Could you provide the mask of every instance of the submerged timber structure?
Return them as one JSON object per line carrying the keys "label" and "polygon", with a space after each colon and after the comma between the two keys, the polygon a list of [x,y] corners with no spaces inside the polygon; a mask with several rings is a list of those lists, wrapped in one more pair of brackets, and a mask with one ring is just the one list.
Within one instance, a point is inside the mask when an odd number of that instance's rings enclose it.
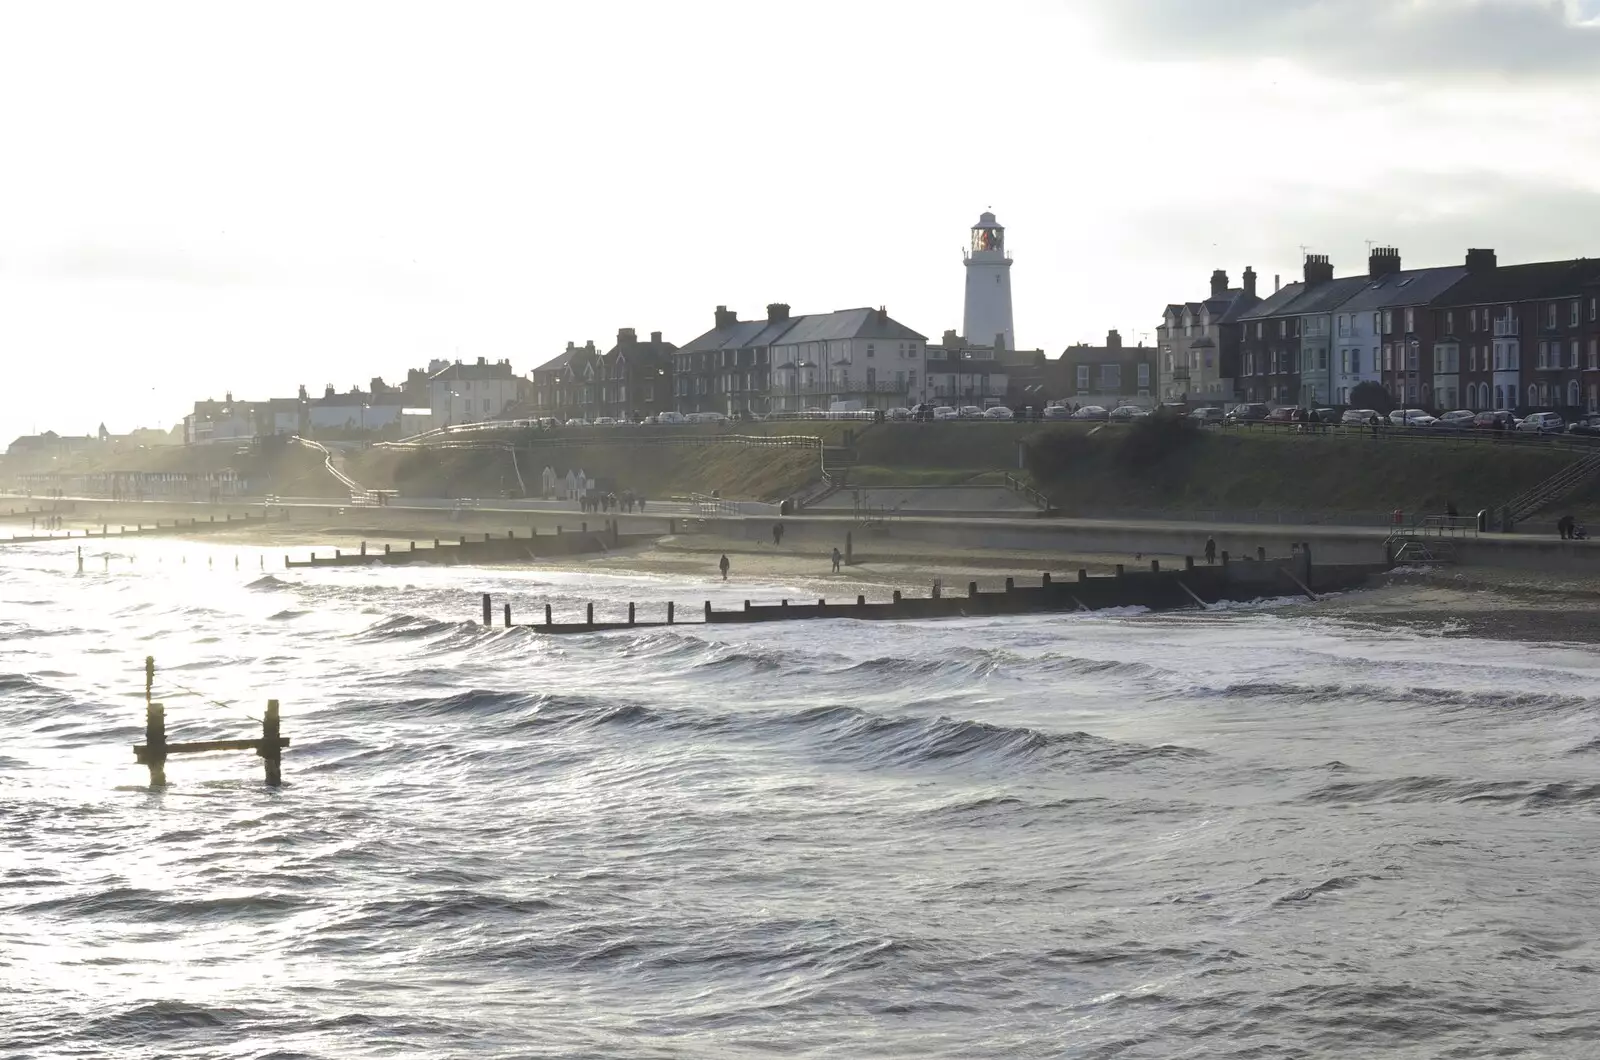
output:
{"label": "submerged timber structure", "polygon": [[[850,602],[826,601],[755,604],[746,599],[741,609],[716,610],[708,600],[688,622],[680,622],[674,601],[658,605],[665,614],[661,620],[640,619],[637,603],[628,603],[626,619],[596,618],[594,604],[587,604],[582,622],[556,622],[553,605],[543,605],[543,621],[521,625],[548,634],[569,634],[693,624],[708,625],[793,621],[812,619],[911,620],[1097,611],[1110,608],[1141,607],[1153,610],[1202,609],[1223,601],[1245,602],[1297,594],[1315,600],[1319,593],[1356,588],[1372,576],[1390,570],[1390,563],[1313,565],[1310,546],[1302,543],[1287,559],[1268,559],[1263,548],[1254,559],[1237,560],[1222,552],[1218,564],[1196,565],[1190,556],[1181,568],[1164,569],[1154,560],[1148,569],[1130,570],[1119,564],[1114,575],[1090,577],[1084,569],[1068,580],[1042,574],[1038,585],[1020,585],[1008,577],[1003,591],[981,592],[976,581],[969,582],[965,595],[945,595],[937,584],[928,597],[909,597],[896,590],[889,601],[870,602],[863,595]],[[490,593],[482,596],[483,625],[493,625],[494,602]],[[503,602],[504,625],[513,626],[512,604]]]}

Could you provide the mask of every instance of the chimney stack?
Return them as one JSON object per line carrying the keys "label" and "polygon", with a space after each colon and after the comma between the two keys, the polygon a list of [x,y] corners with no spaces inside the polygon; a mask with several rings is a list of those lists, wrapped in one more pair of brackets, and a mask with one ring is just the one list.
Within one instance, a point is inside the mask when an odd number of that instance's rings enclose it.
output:
{"label": "chimney stack", "polygon": [[335,389],[332,384],[327,384],[325,387],[325,399],[333,399],[336,395]]}
{"label": "chimney stack", "polygon": [[1332,280],[1334,270],[1328,255],[1316,254],[1307,254],[1304,265],[1304,278],[1306,286],[1310,288]]}
{"label": "chimney stack", "polygon": [[721,329],[733,326],[737,321],[737,316],[736,312],[731,311],[725,306],[717,306],[715,312],[715,328]]}
{"label": "chimney stack", "polygon": [[943,333],[942,342],[943,346],[948,350],[954,350],[962,344],[962,340],[954,329],[948,329]]}
{"label": "chimney stack", "polygon": [[662,341],[662,332],[658,331],[650,332],[650,341],[653,346],[659,346]]}
{"label": "chimney stack", "polygon": [[1211,278],[1211,297],[1220,298],[1225,295],[1229,287],[1229,280],[1226,271],[1219,269],[1213,272]]}
{"label": "chimney stack", "polygon": [[485,356],[479,356],[477,359],[477,364],[480,366],[485,366],[487,362]]}
{"label": "chimney stack", "polygon": [[1108,332],[1106,340],[1106,348],[1119,351],[1122,347],[1122,339],[1118,330],[1113,329]]}
{"label": "chimney stack", "polygon": [[1274,294],[1278,293],[1281,289],[1281,275],[1275,273],[1274,278]]}
{"label": "chimney stack", "polygon": [[1390,247],[1379,247],[1373,249],[1369,256],[1369,277],[1375,280],[1401,271],[1401,258],[1398,249]]}
{"label": "chimney stack", "polygon": [[772,303],[767,305],[767,318],[770,324],[788,320],[790,315],[790,305],[781,303]]}
{"label": "chimney stack", "polygon": [[634,328],[619,328],[617,335],[617,344],[620,346],[630,346],[636,344],[636,332]]}
{"label": "chimney stack", "polygon": [[1497,255],[1493,249],[1469,249],[1466,256],[1465,265],[1470,273],[1477,274],[1494,270],[1497,266]]}
{"label": "chimney stack", "polygon": [[1257,275],[1253,269],[1248,265],[1243,275],[1243,289],[1246,296],[1251,298],[1255,298],[1257,294]]}

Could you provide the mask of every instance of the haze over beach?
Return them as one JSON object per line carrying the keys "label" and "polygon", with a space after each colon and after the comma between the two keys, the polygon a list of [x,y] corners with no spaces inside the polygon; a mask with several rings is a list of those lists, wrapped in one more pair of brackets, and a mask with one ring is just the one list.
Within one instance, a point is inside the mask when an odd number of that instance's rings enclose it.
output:
{"label": "haze over beach", "polygon": [[1600,477],[1600,0],[1011,0],[777,3],[0,4],[0,928],[0,1058],[919,1060],[1594,1060],[1600,1029]]}
{"label": "haze over beach", "polygon": [[960,235],[980,210],[992,207],[1011,230],[1019,343],[1051,353],[1119,327],[1130,342],[1154,330],[1163,305],[1217,268],[1296,276],[1302,245],[1359,269],[1369,241],[1402,247],[1413,265],[1458,262],[1466,236],[1513,262],[1582,255],[1600,169],[1600,5],[1593,0],[1302,0],[1201,4],[1156,0],[1059,0],[1053,3],[481,4],[451,10],[415,4],[10,4],[0,14],[0,307],[0,338],[15,399],[0,405],[0,436],[173,425],[197,399],[349,386],[435,358],[510,358],[521,374],[573,341],[606,340],[620,325],[662,330],[677,343],[705,330],[716,303],[751,312],[778,300],[807,313],[879,303],[928,336],[961,325]]}

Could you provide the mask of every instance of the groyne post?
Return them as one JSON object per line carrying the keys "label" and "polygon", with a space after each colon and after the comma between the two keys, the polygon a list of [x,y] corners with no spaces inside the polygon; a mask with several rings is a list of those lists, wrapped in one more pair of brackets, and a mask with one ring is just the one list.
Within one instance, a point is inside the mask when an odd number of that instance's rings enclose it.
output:
{"label": "groyne post", "polygon": [[359,551],[359,555],[363,557],[367,555],[367,544],[364,540],[360,542]]}
{"label": "groyne post", "polygon": [[635,623],[635,602],[630,602],[628,606],[628,625],[632,627]]}
{"label": "groyne post", "polygon": [[857,607],[866,607],[866,599],[865,595],[858,595],[857,600]]}
{"label": "groyne post", "polygon": [[1193,570],[1195,565],[1194,556],[1184,556],[1185,570]]}
{"label": "groyne post", "polygon": [[1257,562],[1266,562],[1266,548],[1263,546],[1259,546],[1257,550]]}
{"label": "groyne post", "polygon": [[970,581],[968,588],[968,595],[969,599],[978,597],[978,583],[975,581]]}
{"label": "groyne post", "polygon": [[165,787],[167,783],[164,767],[167,756],[167,747],[164,712],[164,705],[160,703],[147,703],[145,747],[142,757],[143,764],[148,767],[151,787]]}
{"label": "groyne post", "polygon": [[704,622],[711,623],[712,606],[710,601],[706,601],[704,605]]}
{"label": "groyne post", "polygon": [[503,604],[503,612],[504,626],[509,629],[512,625],[512,610],[510,602]]}
{"label": "groyne post", "polygon": [[547,603],[545,606],[545,619],[544,623],[547,627],[553,625],[553,612],[552,605]]}
{"label": "groyne post", "polygon": [[1159,560],[1153,560],[1151,562],[1151,573],[1160,573],[1160,565]]}
{"label": "groyne post", "polygon": [[594,604],[591,602],[586,605],[586,624],[593,626],[594,624]]}
{"label": "groyne post", "polygon": [[902,600],[902,594],[900,590],[894,590],[892,594],[892,603],[896,608],[900,607]]}
{"label": "groyne post", "polygon": [[281,748],[280,744],[281,728],[279,701],[274,699],[268,701],[263,718],[263,738],[259,753],[263,760],[266,785],[273,787],[281,786]]}
{"label": "groyne post", "polygon": [[666,615],[666,624],[670,626],[674,624],[674,613],[675,607],[673,602],[669,601],[667,604]]}
{"label": "groyne post", "polygon": [[1052,585],[1052,577],[1050,573],[1046,572],[1042,574],[1042,582],[1041,580],[1042,587],[1047,588]]}
{"label": "groyne post", "polygon": [[482,593],[482,602],[483,624],[486,628],[492,625],[492,603],[491,594],[487,593]]}
{"label": "groyne post", "polygon": [[1115,575],[1118,579],[1125,577],[1125,568],[1123,564],[1115,564]]}
{"label": "groyne post", "polygon": [[1220,564],[1225,567],[1228,566],[1230,560],[1230,556],[1228,551],[1225,550],[1220,553]]}
{"label": "groyne post", "polygon": [[1005,592],[1008,594],[1014,593],[1015,589],[1014,578],[1008,576],[1005,580]]}

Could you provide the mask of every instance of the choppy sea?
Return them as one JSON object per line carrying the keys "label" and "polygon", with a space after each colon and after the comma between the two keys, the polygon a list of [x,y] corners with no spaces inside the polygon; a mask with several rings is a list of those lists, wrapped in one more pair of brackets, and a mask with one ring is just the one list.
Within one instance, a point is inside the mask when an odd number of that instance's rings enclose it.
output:
{"label": "choppy sea", "polygon": [[[491,590],[528,618],[547,600],[574,615],[584,602],[698,602],[816,595],[816,588],[609,574],[416,568],[262,572],[225,545],[148,541],[91,553],[82,576],[62,545],[6,547],[0,558],[0,1054],[10,1058],[705,1057],[1592,1057],[1600,1053],[1600,655],[1581,645],[1508,643],[1351,624],[1281,606],[1169,615],[1131,613],[896,624],[840,621],[628,632],[564,638],[477,625],[478,592]],[[282,789],[268,790],[248,753],[173,758],[168,790],[151,793],[129,747],[142,737],[144,656],[155,656],[171,740],[252,736],[265,699],[281,699],[288,750]]]}

